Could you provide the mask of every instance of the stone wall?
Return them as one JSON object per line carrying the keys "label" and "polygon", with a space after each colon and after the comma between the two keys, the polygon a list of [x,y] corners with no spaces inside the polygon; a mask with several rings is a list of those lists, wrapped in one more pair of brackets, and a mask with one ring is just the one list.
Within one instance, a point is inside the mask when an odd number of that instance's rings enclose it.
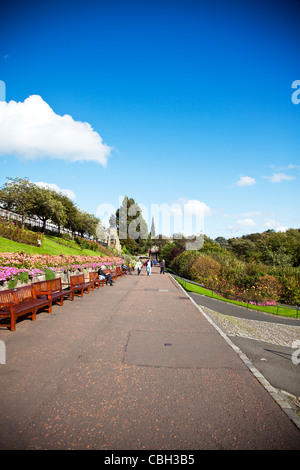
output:
{"label": "stone wall", "polygon": [[[61,277],[62,281],[62,283],[68,283],[69,281],[69,276],[75,275],[78,274],[84,274],[85,279],[89,279],[89,272],[96,271],[93,269],[84,269],[80,270],[63,272],[65,271],[58,271],[54,272],[55,276],[55,278],[57,278]],[[30,280],[26,283],[22,282],[18,280],[16,285],[15,288],[21,287],[32,283],[42,281],[46,278],[45,274],[41,274],[35,276]],[[4,290],[9,289],[8,285],[10,281],[2,281],[0,284],[0,290]]]}

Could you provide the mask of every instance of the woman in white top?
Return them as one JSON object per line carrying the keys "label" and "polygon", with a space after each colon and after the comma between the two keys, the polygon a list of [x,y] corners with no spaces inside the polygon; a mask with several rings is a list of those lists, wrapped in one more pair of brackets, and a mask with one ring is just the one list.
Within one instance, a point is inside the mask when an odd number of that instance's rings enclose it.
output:
{"label": "woman in white top", "polygon": [[148,276],[149,275],[151,275],[151,263],[149,259],[147,262],[146,268]]}

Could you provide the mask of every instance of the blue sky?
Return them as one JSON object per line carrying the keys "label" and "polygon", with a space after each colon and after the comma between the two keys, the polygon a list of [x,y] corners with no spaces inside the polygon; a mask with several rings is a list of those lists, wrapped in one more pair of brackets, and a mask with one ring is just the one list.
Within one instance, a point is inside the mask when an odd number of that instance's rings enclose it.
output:
{"label": "blue sky", "polygon": [[[223,236],[227,238],[269,229],[300,228],[299,193],[300,157],[300,94],[297,82],[300,78],[300,2],[290,0],[274,2],[238,1],[92,1],[8,2],[0,13],[0,80],[5,84],[6,96],[0,107],[0,185],[4,185],[7,177],[28,177],[31,181],[53,185],[67,192],[81,210],[103,217],[103,209],[118,208],[119,198],[126,194],[144,207],[150,220],[154,206],[182,207],[204,212],[204,233],[213,238]],[[156,230],[160,232],[160,220],[155,220]]]}

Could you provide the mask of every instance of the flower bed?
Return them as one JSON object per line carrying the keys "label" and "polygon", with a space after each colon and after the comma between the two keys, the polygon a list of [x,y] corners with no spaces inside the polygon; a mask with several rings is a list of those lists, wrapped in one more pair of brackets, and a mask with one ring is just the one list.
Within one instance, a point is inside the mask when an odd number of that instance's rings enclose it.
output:
{"label": "flower bed", "polygon": [[4,237],[17,242],[35,246],[39,246],[39,240],[42,241],[44,236],[40,233],[30,231],[20,227],[19,225],[11,221],[7,221],[0,217],[0,236]]}
{"label": "flower bed", "polygon": [[0,288],[7,288],[7,282],[15,280],[22,280],[26,282],[26,278],[31,281],[40,276],[45,275],[45,270],[50,270],[56,273],[61,272],[68,273],[73,273],[85,269],[94,271],[103,265],[108,269],[112,269],[122,264],[123,259],[116,257],[109,257],[62,255],[55,256],[39,254],[28,255],[22,252],[20,253],[0,253]]}

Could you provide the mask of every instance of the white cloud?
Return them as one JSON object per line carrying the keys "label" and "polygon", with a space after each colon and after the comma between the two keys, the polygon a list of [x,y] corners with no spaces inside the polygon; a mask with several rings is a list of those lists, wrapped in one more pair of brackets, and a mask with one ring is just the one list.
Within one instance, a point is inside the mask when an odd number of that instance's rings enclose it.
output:
{"label": "white cloud", "polygon": [[269,176],[264,176],[264,178],[269,180],[272,183],[278,183],[284,180],[289,181],[295,179],[295,177],[293,176],[288,175],[285,173],[273,173],[273,175]]}
{"label": "white cloud", "polygon": [[173,220],[173,233],[181,233],[187,236],[204,233],[204,224],[205,218],[212,215],[212,211],[210,207],[205,203],[201,201],[193,199],[189,200],[182,198],[175,203],[170,206],[170,213]]}
{"label": "white cloud", "polygon": [[74,200],[76,199],[75,193],[72,190],[68,189],[62,189],[54,183],[37,182],[33,183],[36,184],[38,186],[52,190],[67,196],[69,199]]}
{"label": "white cloud", "polygon": [[236,225],[236,227],[240,228],[251,227],[255,227],[257,225],[253,219],[249,218],[244,218],[246,219],[241,219],[237,220]]}
{"label": "white cloud", "polygon": [[273,219],[267,218],[269,219],[265,219],[263,226],[266,228],[264,229],[273,229],[277,232],[283,232],[287,230],[287,227],[283,226],[282,225],[281,223]]}
{"label": "white cloud", "polygon": [[251,211],[242,213],[241,212],[241,216],[244,217],[258,217],[263,216],[263,213],[260,211]]}
{"label": "white cloud", "polygon": [[236,185],[241,187],[246,186],[251,186],[255,184],[256,182],[254,178],[248,176],[244,176],[240,178],[240,179],[236,184]]}
{"label": "white cloud", "polygon": [[86,122],[76,121],[69,115],[60,116],[56,114],[46,102],[39,95],[32,95],[23,102],[0,102],[0,155],[12,154],[25,159],[33,159],[47,157],[73,162],[78,161],[93,161],[105,165],[112,149],[103,142],[99,134]]}
{"label": "white cloud", "polygon": [[211,215],[211,210],[209,206],[205,203],[198,200],[188,200],[186,201],[182,200],[182,207],[183,205],[184,214],[191,216],[192,215],[203,216],[207,216]]}

